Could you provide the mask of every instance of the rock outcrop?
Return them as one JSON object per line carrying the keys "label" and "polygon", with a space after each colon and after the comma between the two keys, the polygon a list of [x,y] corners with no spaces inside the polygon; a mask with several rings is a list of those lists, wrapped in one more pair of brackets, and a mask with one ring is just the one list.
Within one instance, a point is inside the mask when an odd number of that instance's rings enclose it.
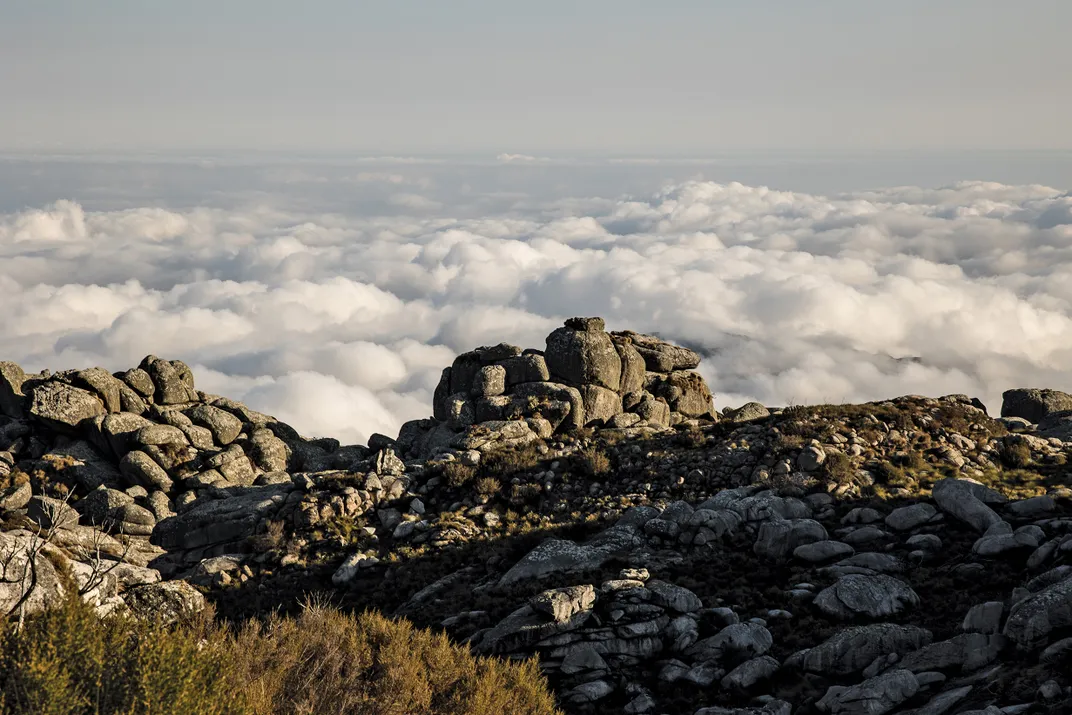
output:
{"label": "rock outcrop", "polygon": [[450,367],[445,368],[434,394],[433,418],[404,424],[397,442],[405,455],[430,458],[452,450],[486,450],[521,445],[565,431],[575,431],[589,426],[627,430],[634,434],[664,429],[696,418],[717,419],[711,394],[702,377],[694,371],[701,359],[696,352],[650,336],[628,331],[608,333],[601,318],[573,318],[547,336],[545,350],[523,349],[505,343],[476,349],[458,356]]}

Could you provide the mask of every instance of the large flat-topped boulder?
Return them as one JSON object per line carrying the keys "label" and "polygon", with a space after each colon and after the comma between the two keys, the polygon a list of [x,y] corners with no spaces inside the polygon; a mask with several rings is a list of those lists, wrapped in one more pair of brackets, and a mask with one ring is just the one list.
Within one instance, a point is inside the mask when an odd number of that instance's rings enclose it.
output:
{"label": "large flat-topped boulder", "polygon": [[711,393],[701,375],[693,371],[701,357],[695,352],[653,336],[629,331],[607,333],[602,318],[572,318],[546,338],[546,351],[519,348],[505,343],[461,353],[443,373],[433,395],[433,420],[412,421],[403,426],[399,439],[414,457],[431,457],[452,444],[470,443],[465,434],[481,425],[479,442],[489,449],[510,443],[511,439],[487,439],[487,425],[537,419],[549,423],[554,432],[571,432],[587,427],[623,429],[660,430],[693,418],[716,418]]}
{"label": "large flat-topped boulder", "polygon": [[617,392],[620,387],[622,366],[620,357],[609,334],[605,333],[602,318],[574,318],[567,321],[564,327],[555,330],[547,337],[545,357],[552,377],[568,384],[597,386]]}
{"label": "large flat-topped boulder", "polygon": [[1072,394],[1050,389],[1016,388],[1004,392],[1001,413],[1001,417],[1019,417],[1036,424],[1053,414],[1072,410]]}

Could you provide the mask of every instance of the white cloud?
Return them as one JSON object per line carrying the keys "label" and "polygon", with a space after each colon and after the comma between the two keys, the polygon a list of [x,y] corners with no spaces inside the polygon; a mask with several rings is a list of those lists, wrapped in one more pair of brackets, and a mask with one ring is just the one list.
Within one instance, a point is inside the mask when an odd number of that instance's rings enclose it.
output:
{"label": "white cloud", "polygon": [[[970,393],[996,409],[1003,389],[1027,385],[1072,388],[1072,196],[1047,187],[965,182],[938,189],[903,187],[827,197],[727,183],[692,181],[670,185],[646,198],[559,198],[459,219],[439,195],[393,194],[390,202],[411,212],[402,216],[278,208],[270,194],[250,205],[91,211],[70,200],[0,215],[0,355],[32,369],[101,365],[113,370],[129,368],[150,352],[193,364],[199,385],[290,421],[303,433],[363,442],[374,431],[393,433],[405,419],[427,416],[438,374],[456,352],[505,340],[532,347],[569,315],[603,315],[611,327],[651,331],[702,348],[708,355],[701,367],[722,407],[755,398],[768,404],[869,400],[904,394]],[[370,171],[364,183],[436,189],[450,180]]]}

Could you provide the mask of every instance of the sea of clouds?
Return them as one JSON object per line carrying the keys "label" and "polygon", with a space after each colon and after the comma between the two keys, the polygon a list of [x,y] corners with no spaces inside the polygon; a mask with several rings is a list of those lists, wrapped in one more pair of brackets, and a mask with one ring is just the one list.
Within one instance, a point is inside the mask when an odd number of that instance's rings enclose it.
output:
{"label": "sea of clouds", "polygon": [[[228,167],[202,166],[203,188],[159,189],[168,165],[84,167],[77,183],[47,182],[49,169],[25,162],[0,173],[0,186],[36,199],[50,186],[73,192],[0,211],[0,356],[31,370],[97,366],[126,370],[150,353],[189,362],[201,389],[238,399],[291,423],[304,434],[363,443],[373,431],[393,435],[404,420],[427,416],[440,371],[459,351],[502,341],[541,348],[545,335],[572,315],[602,315],[610,328],[652,332],[700,349],[706,356],[700,368],[722,408],[754,399],[772,405],[875,400],[908,393],[977,395],[996,414],[1002,390],[1023,385],[1072,390],[1072,194],[1049,186],[962,182],[935,188],[903,187],[827,194],[780,191],[728,181],[650,178],[646,192],[595,194],[599,181],[578,188],[575,171],[507,155],[499,160],[524,173],[481,183],[459,168],[394,160],[322,171],[287,165],[230,176]],[[128,177],[113,189],[96,182],[101,173]]]}

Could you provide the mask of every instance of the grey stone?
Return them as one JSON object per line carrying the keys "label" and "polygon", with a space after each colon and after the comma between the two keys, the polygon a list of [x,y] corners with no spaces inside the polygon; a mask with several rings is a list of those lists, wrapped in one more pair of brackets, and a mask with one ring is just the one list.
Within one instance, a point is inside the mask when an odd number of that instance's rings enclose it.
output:
{"label": "grey stone", "polygon": [[961,629],[967,632],[975,632],[985,634],[997,634],[1001,628],[1001,620],[1004,610],[1004,604],[1000,601],[992,601],[975,605],[971,607],[962,622]]}
{"label": "grey stone", "polygon": [[823,540],[797,547],[793,552],[794,558],[810,563],[821,563],[853,555],[855,551],[852,546],[838,541],[828,540]]}
{"label": "grey stone", "polygon": [[1003,630],[1004,635],[1008,636],[1021,649],[1028,650],[1044,642],[1054,630],[1072,626],[1072,577],[1067,577],[1013,604]]}
{"label": "grey stone", "polygon": [[621,360],[609,335],[600,328],[596,329],[594,323],[587,324],[585,329],[574,329],[567,321],[567,327],[557,329],[548,336],[546,343],[545,360],[553,378],[577,386],[591,384],[614,391],[619,390],[621,375]]}
{"label": "grey stone", "polygon": [[1072,395],[1057,390],[1025,388],[1016,388],[1004,392],[1001,413],[1001,417],[1022,417],[1035,425],[1051,414],[1065,411],[1072,410]]}
{"label": "grey stone", "polygon": [[723,689],[730,690],[748,690],[769,679],[779,670],[780,664],[777,660],[767,655],[748,660],[735,668],[722,679],[720,684]]}
{"label": "grey stone", "polygon": [[586,423],[601,422],[608,422],[616,415],[622,412],[622,404],[621,399],[617,392],[595,385],[584,385],[580,389],[584,406]]}
{"label": "grey stone", "polygon": [[696,661],[721,661],[727,659],[741,660],[761,656],[769,651],[773,643],[773,639],[770,633],[764,626],[750,622],[728,625],[713,636],[699,641],[686,651],[686,655]]}
{"label": "grey stone", "polygon": [[505,370],[505,383],[508,390],[517,384],[535,382],[550,382],[551,376],[543,355],[530,353],[507,359],[499,363]]}
{"label": "grey stone", "polygon": [[980,484],[963,479],[947,478],[939,481],[933,488],[932,495],[941,510],[983,533],[992,525],[1001,521],[1000,516],[987,504],[999,504],[1005,501],[1002,495]]}
{"label": "grey stone", "polygon": [[621,360],[622,370],[619,391],[622,395],[643,390],[646,377],[646,368],[644,359],[628,339],[617,339],[612,337],[617,351]]}
{"label": "grey stone", "polygon": [[824,527],[817,521],[810,519],[785,519],[787,520],[765,522],[760,527],[759,534],[753,549],[757,556],[770,560],[781,560],[785,558],[801,545],[827,540],[828,535]]}
{"label": "grey stone", "polygon": [[490,397],[502,395],[506,389],[506,369],[501,365],[484,365],[476,372],[470,390],[470,394],[475,397]]}
{"label": "grey stone", "polygon": [[612,333],[615,339],[621,341],[627,340],[642,357],[645,361],[647,371],[668,373],[677,370],[690,370],[698,366],[700,361],[700,355],[693,350],[667,342],[656,337],[627,330]]}
{"label": "grey stone", "polygon": [[74,376],[74,380],[79,386],[84,387],[97,395],[102,401],[108,413],[117,413],[122,410],[121,395],[122,382],[101,367],[95,367],[78,371]]}
{"label": "grey stone", "polygon": [[696,594],[685,588],[660,580],[649,580],[646,586],[652,595],[652,603],[680,614],[694,613],[702,608],[702,602]]}
{"label": "grey stone", "polygon": [[27,503],[26,508],[28,518],[43,529],[58,528],[70,528],[78,525],[79,515],[71,505],[62,500],[41,495],[33,495]]}
{"label": "grey stone", "polygon": [[911,698],[919,691],[919,684],[915,675],[905,669],[890,670],[852,687],[832,686],[816,704],[822,711],[837,715],[886,715]]}
{"label": "grey stone", "polygon": [[145,452],[138,450],[128,452],[120,461],[119,468],[122,474],[134,485],[140,485],[150,488],[158,489],[167,492],[172,489],[173,483],[165,470]]}
{"label": "grey stone", "polygon": [[919,527],[929,522],[936,515],[937,511],[932,505],[923,502],[895,509],[886,517],[885,522],[888,527],[896,531],[908,531]]}
{"label": "grey stone", "polygon": [[886,623],[882,623],[843,629],[819,645],[808,650],[803,660],[803,666],[806,671],[825,675],[840,676],[860,673],[878,658],[892,654],[903,655],[918,650],[933,641],[931,632],[922,628]]}
{"label": "grey stone", "polygon": [[[145,357],[139,366],[143,370],[150,376],[154,386],[153,399],[156,404],[163,405],[183,404],[196,401],[198,397],[193,385],[192,375],[187,366],[179,361],[168,361],[151,355]],[[138,389],[133,384],[131,388]]]}
{"label": "grey stone", "polygon": [[61,431],[71,432],[93,418],[107,413],[100,399],[94,394],[86,390],[59,382],[46,382],[34,388],[32,394],[32,401],[29,412],[45,425]]}
{"label": "grey stone", "polygon": [[22,391],[26,376],[20,366],[12,362],[0,361],[0,414],[16,418],[22,417],[26,406],[26,398]]}
{"label": "grey stone", "polygon": [[906,655],[897,663],[897,667],[909,670],[916,674],[928,671],[944,671],[953,670],[966,673],[975,671],[995,661],[1008,643],[1008,639],[1000,634],[989,635],[978,633],[963,633],[944,641],[932,643],[912,653]]}
{"label": "grey stone", "polygon": [[122,596],[124,602],[132,614],[144,620],[154,621],[168,624],[186,620],[203,611],[207,604],[205,597],[191,585],[181,579],[139,586],[128,590]]}
{"label": "grey stone", "polygon": [[920,602],[917,594],[904,582],[883,574],[866,575],[862,574],[849,574],[841,577],[831,586],[818,594],[814,603],[820,610],[829,616],[845,620],[863,616],[874,618],[881,618],[899,614],[907,608],[918,606]]}
{"label": "grey stone", "polygon": [[210,430],[215,440],[222,446],[230,445],[242,431],[243,425],[240,419],[226,410],[208,404],[198,404],[184,412],[194,423]]}

